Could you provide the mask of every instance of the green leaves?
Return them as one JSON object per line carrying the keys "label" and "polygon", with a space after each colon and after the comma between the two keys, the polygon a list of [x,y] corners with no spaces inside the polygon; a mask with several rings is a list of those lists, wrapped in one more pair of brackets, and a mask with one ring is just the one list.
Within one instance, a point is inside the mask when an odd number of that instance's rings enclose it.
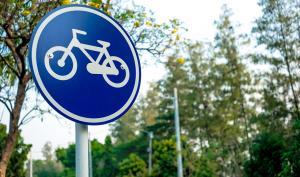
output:
{"label": "green leaves", "polygon": [[284,141],[283,136],[277,133],[265,132],[257,136],[252,145],[250,149],[250,158],[249,160],[245,162],[245,175],[250,177],[272,177],[277,176],[282,169],[283,164],[282,155],[285,149],[284,145]]}
{"label": "green leaves", "polygon": [[[18,135],[18,140],[13,151],[11,159],[8,165],[7,173],[7,177],[12,177],[16,176],[21,177],[25,177],[26,175],[25,162],[27,161],[27,157],[31,148],[31,145],[27,144],[24,143],[24,140],[19,133]],[[6,132],[6,126],[2,124],[0,124],[0,149],[3,149],[5,145],[6,139],[8,136]]]}
{"label": "green leaves", "polygon": [[130,154],[128,158],[123,160],[119,165],[120,175],[122,177],[146,177],[147,172],[146,163],[137,155],[133,153],[131,154]]}

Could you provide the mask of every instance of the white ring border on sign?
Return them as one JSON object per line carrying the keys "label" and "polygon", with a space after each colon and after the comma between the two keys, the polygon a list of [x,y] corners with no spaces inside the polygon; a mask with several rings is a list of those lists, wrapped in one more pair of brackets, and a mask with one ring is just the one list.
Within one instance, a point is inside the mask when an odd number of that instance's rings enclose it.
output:
{"label": "white ring border on sign", "polygon": [[[33,72],[40,88],[49,101],[60,111],[70,117],[74,119],[82,122],[91,123],[98,123],[100,124],[114,119],[121,114],[128,108],[135,97],[136,93],[138,89],[140,77],[139,68],[139,64],[137,54],[130,40],[124,31],[115,21],[98,11],[91,8],[84,7],[80,6],[72,6],[70,7],[63,8],[49,15],[41,24],[35,34],[32,47],[32,65],[34,72]],[[57,16],[67,12],[71,12],[73,11],[82,11],[92,13],[99,16],[103,18],[109,22],[115,27],[116,27],[125,39],[131,50],[134,60],[136,72],[136,76],[135,83],[132,93],[126,103],[119,110],[108,116],[104,117],[97,118],[93,118],[83,117],[70,112],[57,103],[51,96],[45,87],[43,83],[39,74],[36,59],[36,51],[38,42],[41,34],[47,24]]]}

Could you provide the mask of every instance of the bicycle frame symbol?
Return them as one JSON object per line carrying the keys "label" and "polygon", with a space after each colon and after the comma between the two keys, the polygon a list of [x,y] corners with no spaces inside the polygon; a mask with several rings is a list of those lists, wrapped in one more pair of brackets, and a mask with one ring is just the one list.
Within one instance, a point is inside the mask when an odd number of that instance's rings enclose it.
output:
{"label": "bicycle frame symbol", "polygon": [[[97,42],[103,47],[94,46],[86,44],[82,44],[77,38],[77,34],[86,35],[87,33],[83,31],[76,29],[72,29],[73,38],[67,47],[59,46],[55,46],[51,48],[46,52],[45,59],[45,65],[46,69],[50,75],[56,79],[61,80],[67,80],[72,78],[75,74],[77,70],[77,61],[75,56],[72,52],[73,47],[79,48],[81,52],[85,55],[90,62],[86,67],[87,71],[91,74],[102,74],[105,81],[111,86],[116,88],[120,88],[126,85],[129,79],[130,74],[129,69],[126,63],[120,58],[116,56],[110,56],[110,55],[107,49],[110,45],[110,43],[105,41],[97,40]],[[58,74],[54,72],[50,65],[50,60],[54,58],[54,53],[59,51],[63,52],[62,58],[58,59],[57,63],[59,67],[63,68],[67,59],[70,58],[72,62],[72,68],[70,72],[64,75]],[[108,75],[115,75],[115,76],[119,75],[119,71],[115,65],[116,61],[120,63],[121,69],[125,71],[125,76],[124,80],[118,83],[111,81],[108,77]],[[94,51],[99,53],[99,54],[95,61],[86,50]],[[103,56],[106,56],[102,64],[100,64],[100,61]]]}

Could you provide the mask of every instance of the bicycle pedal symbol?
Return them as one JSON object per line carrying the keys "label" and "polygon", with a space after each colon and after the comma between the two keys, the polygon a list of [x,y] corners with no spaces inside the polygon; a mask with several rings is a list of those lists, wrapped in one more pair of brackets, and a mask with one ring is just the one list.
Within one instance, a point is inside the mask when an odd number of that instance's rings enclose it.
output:
{"label": "bicycle pedal symbol", "polygon": [[[77,70],[77,61],[75,56],[72,52],[73,47],[79,48],[81,52],[85,55],[90,62],[86,67],[87,71],[91,74],[99,75],[102,74],[105,81],[111,86],[116,88],[120,88],[126,85],[128,81],[130,76],[129,69],[127,65],[124,60],[116,56],[110,56],[110,55],[107,49],[110,45],[110,43],[105,41],[97,40],[97,41],[102,47],[95,46],[81,43],[77,38],[77,34],[86,35],[88,34],[84,31],[76,29],[72,29],[73,36],[71,41],[67,47],[59,46],[55,46],[51,48],[46,52],[45,59],[45,65],[46,69],[51,76],[58,80],[67,80],[72,78],[75,74]],[[57,63],[59,67],[63,68],[67,59],[70,58],[72,62],[72,68],[70,72],[64,75],[58,74],[54,72],[50,65],[50,60],[53,59],[56,52],[63,52],[62,58],[58,59]],[[120,62],[121,69],[125,71],[125,78],[120,82],[114,82],[109,79],[108,75],[118,76],[120,71],[117,68],[115,64],[116,62]],[[94,51],[99,53],[99,54],[95,61],[86,50]],[[100,61],[103,56],[105,56],[104,61],[100,65]]]}

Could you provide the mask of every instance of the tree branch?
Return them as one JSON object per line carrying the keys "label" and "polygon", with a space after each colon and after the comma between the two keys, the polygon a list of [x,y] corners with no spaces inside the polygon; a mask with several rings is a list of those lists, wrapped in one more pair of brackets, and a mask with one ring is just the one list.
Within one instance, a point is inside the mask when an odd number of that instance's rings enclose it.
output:
{"label": "tree branch", "polygon": [[17,70],[15,70],[15,68],[9,64],[7,60],[6,61],[5,57],[3,57],[0,53],[0,57],[2,60],[0,61],[3,61],[8,68],[18,77],[20,76]]}
{"label": "tree branch", "polygon": [[9,29],[9,26],[5,25],[4,24],[3,28],[5,31],[8,37],[5,39],[5,43],[8,47],[12,53],[13,56],[15,60],[16,65],[17,63],[18,72],[21,73],[22,73],[22,64],[20,60],[20,56],[19,58],[15,45],[16,46],[15,42],[11,39],[13,36],[12,31],[11,33],[11,29]]}
{"label": "tree branch", "polygon": [[0,101],[6,108],[11,114],[12,112],[12,110],[4,100],[0,99]]}
{"label": "tree branch", "polygon": [[26,124],[23,122],[27,122],[28,119],[26,119],[29,115],[37,109],[37,106],[35,106],[25,114],[21,120],[18,126],[19,127],[24,124]]}

